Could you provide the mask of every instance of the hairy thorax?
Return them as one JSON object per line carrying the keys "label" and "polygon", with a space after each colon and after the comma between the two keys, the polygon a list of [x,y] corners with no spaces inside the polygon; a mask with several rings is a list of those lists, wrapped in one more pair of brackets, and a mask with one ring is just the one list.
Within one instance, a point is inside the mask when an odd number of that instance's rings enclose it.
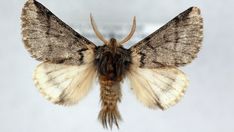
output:
{"label": "hairy thorax", "polygon": [[114,42],[115,42],[115,39],[111,39],[109,45],[106,45],[97,47],[95,55],[95,64],[97,68],[97,70],[100,76],[104,76],[107,80],[114,81],[118,81],[122,80],[123,77],[128,69],[131,62],[130,53],[130,51],[126,49],[121,46],[117,46]]}

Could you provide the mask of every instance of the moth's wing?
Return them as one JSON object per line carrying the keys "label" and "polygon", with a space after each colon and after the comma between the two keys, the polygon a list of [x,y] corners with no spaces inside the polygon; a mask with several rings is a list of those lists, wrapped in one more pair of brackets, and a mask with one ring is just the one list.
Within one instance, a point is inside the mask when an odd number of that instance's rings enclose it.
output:
{"label": "moth's wing", "polygon": [[86,59],[84,54],[93,54],[93,50],[96,46],[91,42],[79,34],[70,27],[63,22],[44,6],[35,0],[28,0],[24,6],[22,12],[21,21],[22,19],[22,31],[23,39],[26,49],[30,52],[32,56],[38,60],[43,61],[48,61],[53,63],[57,63],[72,64],[79,65],[85,63]]}
{"label": "moth's wing", "polygon": [[203,20],[201,16],[199,8],[195,7],[192,7],[187,10],[183,12],[170,21],[165,25],[132,47],[130,49],[132,53],[131,55],[134,64],[140,67],[145,68],[156,68],[164,66],[182,66],[186,64],[191,62],[196,56],[201,46],[203,35]]}
{"label": "moth's wing", "polygon": [[55,64],[48,62],[44,62],[37,66],[37,67],[34,72],[33,77],[34,82],[36,86],[39,90],[42,95],[48,100],[56,104],[69,105],[75,104],[76,103],[86,95],[90,91],[92,83],[96,75],[96,73],[95,69],[91,63],[89,64],[82,65],[78,66],[67,65],[63,64]]}
{"label": "moth's wing", "polygon": [[158,108],[158,107],[164,110],[177,103],[181,98],[183,96],[186,89],[188,85],[188,80],[186,76],[183,72],[178,69],[174,67],[168,67],[151,69],[141,68],[134,66],[133,65],[127,74],[128,79],[130,80],[131,88],[137,97],[139,101],[143,103],[145,105],[151,108]]}

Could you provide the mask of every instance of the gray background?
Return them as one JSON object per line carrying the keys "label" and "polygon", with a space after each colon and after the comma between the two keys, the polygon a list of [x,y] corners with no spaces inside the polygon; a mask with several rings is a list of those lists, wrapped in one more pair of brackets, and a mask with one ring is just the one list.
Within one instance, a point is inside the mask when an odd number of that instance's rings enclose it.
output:
{"label": "gray background", "polygon": [[[156,25],[165,23],[182,11],[193,5],[200,7],[204,18],[204,39],[202,49],[197,59],[191,64],[183,68],[189,77],[191,82],[185,96],[180,103],[166,111],[154,110],[148,109],[138,102],[126,84],[123,85],[123,97],[122,102],[119,106],[124,121],[120,125],[120,132],[177,132],[218,132],[222,131],[227,132],[234,132],[234,90],[233,86],[234,80],[234,62],[233,58],[234,50],[234,2],[230,0],[160,0],[96,0],[39,0],[63,20],[75,28],[82,24],[90,28],[88,16],[91,11],[94,15],[99,26],[107,24],[125,24],[131,22],[132,16],[136,15],[138,25],[156,24],[152,27],[152,31],[156,29]],[[90,131],[100,132],[104,131],[97,120],[100,105],[99,102],[99,92],[98,85],[94,87],[90,94],[83,100],[79,104],[72,107],[65,107],[54,105],[48,102],[39,94],[32,81],[31,75],[35,67],[39,62],[32,59],[22,45],[20,31],[20,15],[24,0],[1,0],[0,3],[0,99],[0,131],[3,132],[66,132],[92,132]],[[114,132],[119,130],[113,129]],[[95,41],[92,37],[91,40]]]}

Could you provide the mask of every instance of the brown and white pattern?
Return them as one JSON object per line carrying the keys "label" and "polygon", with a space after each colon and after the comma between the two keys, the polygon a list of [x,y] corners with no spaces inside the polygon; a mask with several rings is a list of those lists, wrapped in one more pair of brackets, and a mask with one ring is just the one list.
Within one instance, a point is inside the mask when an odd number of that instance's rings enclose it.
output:
{"label": "brown and white pattern", "polygon": [[90,90],[95,77],[96,77],[96,72],[92,64],[88,64],[80,66],[76,66],[60,64],[55,64],[47,62],[44,62],[37,66],[37,67],[34,72],[33,77],[34,82],[36,86],[44,97],[51,102],[56,103],[54,104],[71,105],[76,103],[80,100],[86,95],[87,95]]}
{"label": "brown and white pattern", "polygon": [[85,63],[85,61],[93,61],[88,58],[83,54],[93,54],[94,52],[93,50],[96,46],[91,42],[76,32],[57,17],[40,3],[34,0],[28,0],[25,5],[23,9],[21,18],[22,22],[22,28],[23,40],[26,48],[31,54],[35,58],[40,61],[49,61],[55,63],[62,63],[66,64],[79,65]]}
{"label": "brown and white pattern", "polygon": [[178,69],[174,67],[167,67],[151,69],[148,69],[136,67],[132,67],[127,76],[129,78],[131,85],[131,87],[133,91],[139,100],[141,102],[145,105],[150,108],[158,108],[158,107],[164,110],[177,103],[181,98],[184,94],[189,82],[185,74]]}
{"label": "brown and white pattern", "polygon": [[196,57],[201,45],[203,34],[203,24],[200,10],[196,7],[192,7],[180,14],[165,25],[129,49],[125,49],[122,45],[128,41],[133,35],[136,28],[136,18],[134,17],[132,27],[130,33],[123,39],[118,41],[114,38],[106,40],[103,35],[99,32],[92,16],[90,16],[92,26],[97,37],[105,44],[101,46],[97,46],[90,41],[79,34],[63,22],[44,6],[35,0],[28,0],[23,8],[21,17],[22,23],[22,30],[23,40],[25,47],[34,58],[43,62],[34,70],[33,78],[35,85],[43,96],[52,103],[64,105],[72,105],[78,102],[88,94],[92,87],[93,81],[98,78],[100,85],[100,89],[101,109],[98,117],[104,128],[112,128],[114,124],[119,128],[119,122],[122,118],[118,108],[118,103],[120,103],[122,95],[121,90],[121,82],[126,78],[130,79],[131,88],[139,101],[149,108],[159,108],[164,110],[174,105],[180,100],[188,86],[188,80],[186,76],[178,67],[190,63]]}
{"label": "brown and white pattern", "polygon": [[192,7],[180,14],[158,30],[153,33],[132,47],[131,48],[132,54],[132,58],[135,63],[134,64],[138,65],[145,68],[156,68],[166,66],[182,66],[191,62],[196,56],[201,46],[203,35],[203,22],[199,8],[195,7]]}

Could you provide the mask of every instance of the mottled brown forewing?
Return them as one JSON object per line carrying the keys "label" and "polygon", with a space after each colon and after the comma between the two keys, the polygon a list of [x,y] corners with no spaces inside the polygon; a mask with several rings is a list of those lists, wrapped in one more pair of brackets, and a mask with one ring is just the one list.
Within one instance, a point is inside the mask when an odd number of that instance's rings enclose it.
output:
{"label": "mottled brown forewing", "polygon": [[144,68],[157,68],[167,66],[182,66],[186,64],[191,62],[196,56],[201,46],[203,35],[203,21],[200,12],[199,8],[195,7],[192,7],[187,10],[183,12],[170,21],[165,25],[132,47],[131,46],[132,57],[133,63],[138,66]]}
{"label": "mottled brown forewing", "polygon": [[24,6],[23,9],[21,18],[22,22],[22,29],[23,39],[25,46],[32,56],[38,60],[43,61],[48,61],[54,63],[61,63],[66,64],[79,65],[83,64],[86,60],[84,54],[88,54],[93,53],[93,50],[96,46],[91,42],[79,34],[63,22],[44,6],[38,2],[34,0],[28,0]]}
{"label": "mottled brown forewing", "polygon": [[127,50],[122,47],[114,47],[110,47],[116,44],[109,43],[109,46],[101,46],[97,47],[91,42],[76,32],[57,17],[41,4],[34,0],[28,0],[23,9],[21,18],[22,22],[22,29],[23,39],[25,46],[32,56],[38,60],[43,61],[36,69],[34,73],[33,79],[36,86],[45,98],[54,103],[65,105],[71,105],[76,103],[89,93],[92,82],[96,76],[98,71],[101,90],[102,109],[99,114],[99,118],[105,128],[111,127],[115,124],[118,128],[118,122],[121,118],[117,105],[121,98],[120,83],[125,76],[125,72],[130,81],[133,90],[139,100],[148,107],[166,109],[175,104],[181,99],[188,85],[188,80],[186,76],[182,71],[178,70],[175,66],[181,66],[191,62],[195,57],[200,48],[203,34],[202,29],[202,20],[199,9],[195,7],[190,8],[176,17],[158,30]]}

